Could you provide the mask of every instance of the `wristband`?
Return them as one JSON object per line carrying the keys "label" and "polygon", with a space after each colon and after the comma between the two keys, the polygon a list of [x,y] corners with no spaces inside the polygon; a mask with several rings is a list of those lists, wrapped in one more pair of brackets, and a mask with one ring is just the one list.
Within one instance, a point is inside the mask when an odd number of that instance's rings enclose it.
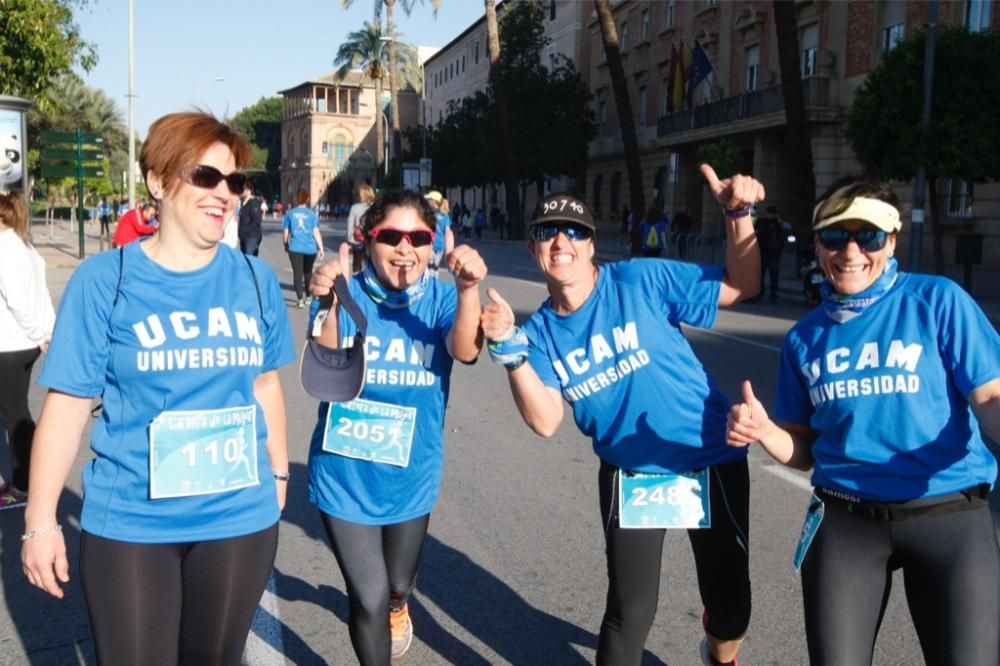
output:
{"label": "wristband", "polygon": [[487,340],[487,347],[491,358],[494,362],[512,370],[521,365],[528,357],[528,339],[522,328],[514,327],[511,334],[502,340]]}
{"label": "wristband", "polygon": [[272,471],[273,476],[275,480],[282,481],[288,481],[290,477],[288,472],[281,473]]}
{"label": "wristband", "polygon": [[741,208],[734,209],[724,208],[724,214],[726,218],[737,219],[750,215],[752,208],[750,204]]}
{"label": "wristband", "polygon": [[55,525],[48,527],[30,530],[21,535],[20,540],[24,542],[42,535],[54,532],[61,532],[63,527],[59,524],[55,524]]}

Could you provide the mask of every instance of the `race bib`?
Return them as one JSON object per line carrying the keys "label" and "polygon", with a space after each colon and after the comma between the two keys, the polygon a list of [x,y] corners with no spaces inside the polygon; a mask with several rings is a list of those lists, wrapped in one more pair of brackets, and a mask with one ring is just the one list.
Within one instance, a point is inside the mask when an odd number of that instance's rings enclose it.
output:
{"label": "race bib", "polygon": [[322,447],[323,451],[352,458],[404,467],[408,466],[415,426],[416,408],[407,407],[361,399],[357,399],[342,403],[331,403],[328,412]]}
{"label": "race bib", "polygon": [[653,474],[619,471],[619,526],[623,528],[676,528],[680,529],[709,528],[711,524],[708,469],[684,474]]}
{"label": "race bib", "polygon": [[259,484],[256,429],[255,425],[256,411],[255,405],[213,410],[167,411],[157,416],[150,425],[149,446],[149,491],[151,499],[159,499],[212,494],[231,491]]}
{"label": "race bib", "polygon": [[822,500],[813,495],[811,499],[795,554],[793,564],[796,571],[800,570],[802,563],[810,545],[821,524],[825,510],[825,506]]}

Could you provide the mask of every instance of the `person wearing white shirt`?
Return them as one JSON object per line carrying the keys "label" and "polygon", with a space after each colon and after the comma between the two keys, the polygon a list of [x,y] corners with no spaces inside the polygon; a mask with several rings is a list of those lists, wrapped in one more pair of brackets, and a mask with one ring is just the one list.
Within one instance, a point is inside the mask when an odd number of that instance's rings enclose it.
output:
{"label": "person wearing white shirt", "polygon": [[35,424],[28,407],[28,392],[33,365],[47,346],[52,333],[55,317],[51,299],[46,285],[44,261],[27,241],[28,215],[22,194],[16,192],[0,195],[0,378],[0,420],[4,425],[11,458],[12,477],[0,487],[0,510],[23,508],[27,500],[29,463]]}

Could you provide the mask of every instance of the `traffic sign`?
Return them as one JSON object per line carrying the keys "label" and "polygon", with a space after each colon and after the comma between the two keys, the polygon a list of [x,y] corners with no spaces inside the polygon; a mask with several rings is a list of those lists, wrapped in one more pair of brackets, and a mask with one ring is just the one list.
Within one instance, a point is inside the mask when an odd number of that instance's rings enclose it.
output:
{"label": "traffic sign", "polygon": [[[42,165],[41,170],[41,174],[43,178],[64,178],[77,176],[77,167],[72,165]],[[86,166],[82,168],[82,174],[84,178],[97,177],[102,177],[106,174],[102,168],[90,166]]]}
{"label": "traffic sign", "polygon": [[[68,143],[73,144],[77,143],[77,132],[66,132],[46,131],[41,133],[41,141],[43,145],[63,144]],[[96,133],[90,132],[80,132],[80,139],[83,144],[104,144],[103,137]]]}
{"label": "traffic sign", "polygon": [[[41,153],[41,159],[48,161],[76,161],[78,156],[76,149],[68,148],[42,148]],[[100,160],[104,160],[105,154],[99,149],[83,149],[81,153],[83,161]]]}

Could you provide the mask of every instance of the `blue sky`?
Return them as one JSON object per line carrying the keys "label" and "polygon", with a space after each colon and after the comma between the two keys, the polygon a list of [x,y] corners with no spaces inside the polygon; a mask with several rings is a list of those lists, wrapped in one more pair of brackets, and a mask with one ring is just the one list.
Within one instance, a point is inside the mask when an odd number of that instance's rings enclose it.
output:
{"label": "blue sky", "polygon": [[[329,71],[337,48],[347,35],[372,17],[374,0],[355,0],[350,9],[343,9],[341,0],[133,0],[137,131],[142,138],[153,120],[164,114],[197,106],[227,117],[262,98]],[[74,16],[84,38],[98,45],[99,64],[89,73],[79,72],[89,86],[102,89],[116,101],[126,119],[128,83],[128,0],[90,0],[85,7],[77,9]],[[417,4],[410,17],[398,8],[394,14],[400,38],[413,44],[442,47],[484,14],[483,0],[442,0],[436,19],[429,0]]]}

